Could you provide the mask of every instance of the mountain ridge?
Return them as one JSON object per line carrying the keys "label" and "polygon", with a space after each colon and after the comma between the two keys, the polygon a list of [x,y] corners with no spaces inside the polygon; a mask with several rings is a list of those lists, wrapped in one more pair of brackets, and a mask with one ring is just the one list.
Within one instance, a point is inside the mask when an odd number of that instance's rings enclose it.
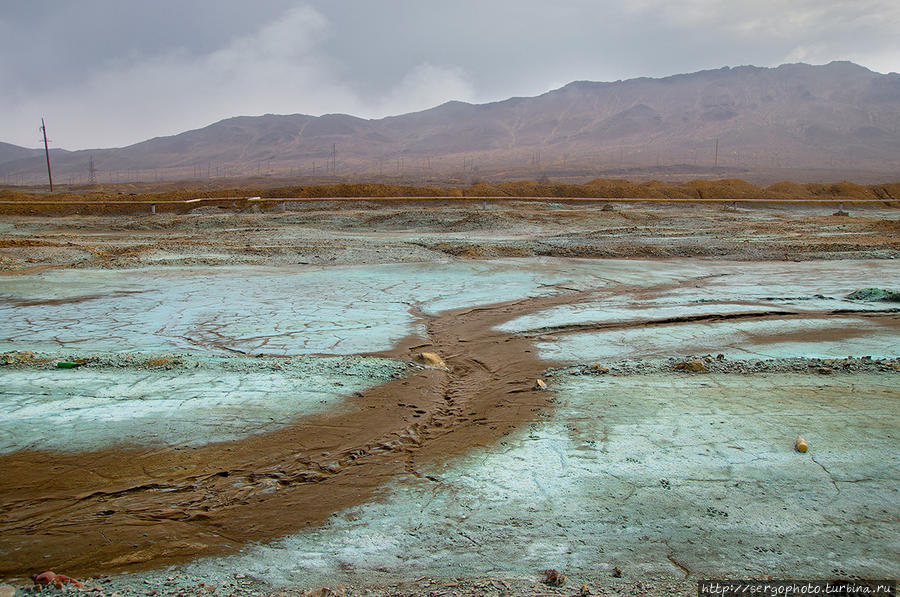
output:
{"label": "mountain ridge", "polygon": [[[176,135],[156,137],[122,148],[72,151],[54,156],[54,170],[70,177],[86,175],[89,154],[108,177],[146,174],[150,169],[166,179],[214,176],[248,176],[265,173],[275,175],[369,177],[416,173],[426,177],[474,176],[501,173],[514,177],[536,176],[549,171],[598,172],[679,164],[750,171],[768,168],[825,168],[900,174],[900,74],[881,74],[844,60],[823,65],[787,64],[772,68],[743,65],[656,78],[642,77],[611,82],[577,81],[533,97],[516,97],[480,104],[451,101],[417,112],[369,120],[346,114],[236,116]],[[17,152],[0,147],[0,175],[34,176],[42,171],[39,156],[2,159]]]}

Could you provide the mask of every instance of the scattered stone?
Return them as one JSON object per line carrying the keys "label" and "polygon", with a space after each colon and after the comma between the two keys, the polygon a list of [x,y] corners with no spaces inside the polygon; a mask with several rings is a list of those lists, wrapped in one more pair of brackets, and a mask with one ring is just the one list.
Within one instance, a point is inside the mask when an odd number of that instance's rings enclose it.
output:
{"label": "scattered stone", "polygon": [[598,363],[595,363],[590,366],[591,371],[598,374],[604,374],[609,373],[610,369],[607,367],[603,366]]}
{"label": "scattered stone", "polygon": [[544,578],[542,582],[550,586],[563,586],[565,582],[566,577],[557,570],[555,569],[548,569],[543,571]]}
{"label": "scattered stone", "polygon": [[587,584],[583,584],[580,590],[580,591],[579,595],[583,597],[589,596],[591,594],[589,588]]}
{"label": "scattered stone", "polygon": [[798,436],[795,442],[795,447],[798,452],[802,453],[806,453],[808,450],[808,446],[807,442],[803,437],[798,435]]}
{"label": "scattered stone", "polygon": [[554,342],[558,340],[558,337],[551,335],[541,335],[537,337],[538,340],[548,342]]}
{"label": "scattered stone", "polygon": [[708,370],[703,360],[699,359],[694,359],[692,360],[679,362],[674,365],[674,369],[677,370],[689,372],[706,372]]}
{"label": "scattered stone", "polygon": [[2,584],[0,587],[0,597],[14,597],[16,590],[13,586],[6,584]]}
{"label": "scattered stone", "polygon": [[622,570],[617,565],[613,570],[611,575],[616,578],[621,578],[623,574]]}
{"label": "scattered stone", "polygon": [[547,390],[547,386],[546,382],[541,379],[537,379],[535,382],[533,389],[538,390]]}
{"label": "scattered stone", "polygon": [[602,212],[609,212],[614,211],[614,206],[610,203],[605,203],[601,209]]}

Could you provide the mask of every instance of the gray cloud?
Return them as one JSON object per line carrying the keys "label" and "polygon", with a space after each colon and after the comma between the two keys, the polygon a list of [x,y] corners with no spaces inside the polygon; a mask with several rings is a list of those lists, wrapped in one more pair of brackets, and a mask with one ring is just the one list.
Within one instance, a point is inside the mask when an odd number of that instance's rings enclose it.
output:
{"label": "gray cloud", "polygon": [[344,112],[370,118],[422,109],[450,100],[489,101],[516,95],[535,95],[577,79],[612,80],[641,76],[660,76],[742,63],[769,66],[796,61],[822,63],[847,58],[881,72],[900,71],[900,5],[888,1],[782,0],[731,1],[705,0],[633,0],[626,2],[570,0],[552,5],[532,0],[458,0],[452,3],[404,0],[363,0],[248,3],[242,0],[135,3],[108,0],[4,2],[0,18],[0,140],[34,147],[41,116],[45,116],[56,147],[74,148],[121,145],[202,126],[220,119],[241,114]]}

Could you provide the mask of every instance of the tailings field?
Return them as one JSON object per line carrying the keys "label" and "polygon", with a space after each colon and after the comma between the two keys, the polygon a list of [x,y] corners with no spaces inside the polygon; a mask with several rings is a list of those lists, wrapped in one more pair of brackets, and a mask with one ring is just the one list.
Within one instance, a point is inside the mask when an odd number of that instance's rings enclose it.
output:
{"label": "tailings field", "polygon": [[[900,565],[900,209],[884,204],[853,205],[844,216],[828,205],[612,203],[343,200],[236,209],[202,206],[190,213],[129,216],[2,217],[0,229],[0,580],[21,588],[46,569],[76,577],[105,595],[393,595],[694,595],[699,578],[892,578]],[[543,583],[548,568],[568,577],[561,587]],[[807,439],[808,453],[795,450],[797,436]]]}

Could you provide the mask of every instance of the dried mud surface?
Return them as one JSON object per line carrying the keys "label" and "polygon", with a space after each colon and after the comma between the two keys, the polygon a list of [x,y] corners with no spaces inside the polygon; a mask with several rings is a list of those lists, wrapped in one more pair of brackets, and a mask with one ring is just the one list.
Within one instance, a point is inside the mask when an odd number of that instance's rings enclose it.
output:
{"label": "dried mud surface", "polygon": [[7,216],[0,219],[0,270],[4,275],[53,268],[117,268],[147,265],[330,264],[384,263],[430,261],[451,257],[474,258],[541,256],[574,257],[711,257],[742,260],[785,259],[888,258],[900,254],[900,209],[872,204],[848,207],[849,216],[835,216],[833,206],[726,204],[569,204],[559,201],[484,202],[441,200],[384,203],[359,201],[293,203],[286,212],[203,207],[186,214],[131,216],[69,216],[56,218]]}
{"label": "dried mud surface", "polygon": [[[248,543],[266,541],[324,523],[331,515],[376,498],[378,487],[399,476],[423,477],[422,471],[496,442],[531,421],[554,416],[554,395],[534,385],[552,364],[540,358],[536,346],[543,336],[502,331],[498,326],[535,312],[597,299],[597,291],[556,287],[551,294],[430,314],[411,308],[426,335],[405,338],[393,349],[375,354],[411,363],[405,376],[353,395],[346,408],[305,416],[284,428],[232,442],[148,450],[132,448],[76,453],[27,450],[0,455],[0,577],[19,583],[47,561],[66,575],[88,576],[149,569],[211,555],[235,553]],[[741,209],[657,206],[569,206],[559,203],[480,205],[434,202],[426,206],[386,206],[359,201],[337,207],[325,201],[285,212],[235,213],[215,208],[200,213],[134,217],[3,218],[0,222],[0,268],[4,277],[59,268],[127,268],[176,265],[292,264],[315,265],[446,261],[511,256],[600,257],[711,257],[736,260],[891,259],[900,254],[898,210],[867,208],[849,216],[831,216],[826,209],[798,207]],[[465,590],[473,594],[579,594],[578,588],[556,589],[522,580],[434,581],[427,587],[405,584],[359,589],[360,594],[446,594]],[[590,578],[588,590],[619,594],[691,594],[694,584],[639,583]],[[663,286],[604,288],[603,295],[628,292],[651,297],[668,289]],[[896,374],[897,361],[851,364],[886,375]],[[776,366],[815,373],[826,365],[800,361]],[[423,351],[439,354],[447,366],[424,366],[418,358]],[[241,591],[235,584],[232,594],[261,594],[271,591],[263,582]],[[178,586],[180,594],[216,594],[216,588]],[[576,325],[540,331],[557,335],[585,331]],[[896,328],[897,316],[887,309],[880,316]],[[643,373],[624,364],[612,375]],[[319,594],[359,594],[352,587]],[[760,320],[781,317],[776,312],[753,315]],[[671,370],[671,363],[651,365],[652,371]],[[680,288],[704,283],[699,279],[678,282]]]}

